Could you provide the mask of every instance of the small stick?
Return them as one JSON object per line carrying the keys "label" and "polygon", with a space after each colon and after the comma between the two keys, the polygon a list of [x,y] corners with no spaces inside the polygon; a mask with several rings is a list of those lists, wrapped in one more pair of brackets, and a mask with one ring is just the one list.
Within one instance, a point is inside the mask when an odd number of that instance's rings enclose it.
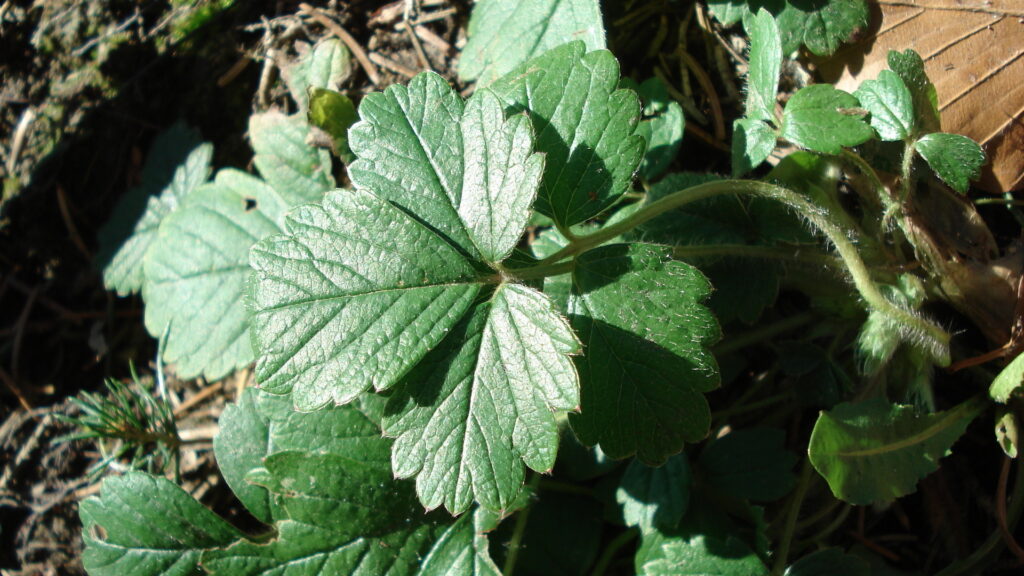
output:
{"label": "small stick", "polygon": [[403,26],[413,46],[421,65],[424,70],[433,70],[414,27],[409,25],[408,22],[403,22]]}
{"label": "small stick", "polygon": [[2,380],[6,386],[14,395],[18,399],[19,403],[27,412],[31,412],[33,409],[31,404],[20,388],[15,380],[0,366],[0,380]]}
{"label": "small stick", "polygon": [[393,61],[376,52],[371,52],[368,57],[376,64],[382,67],[412,79],[417,73],[417,72],[403,65]]}
{"label": "small stick", "polygon": [[78,250],[85,256],[86,260],[92,261],[92,256],[81,237],[72,218],[66,194],[62,186],[57,183],[56,188],[59,209],[72,241]]}
{"label": "small stick", "polygon": [[176,419],[180,418],[191,409],[195,406],[221,390],[224,385],[224,381],[218,381],[209,385],[179,404],[174,410],[173,414]]}
{"label": "small stick", "polygon": [[436,21],[457,14],[457,8],[447,8],[421,15],[410,23],[414,26],[418,26],[427,23]]}
{"label": "small stick", "polygon": [[371,83],[376,86],[380,84],[380,79],[376,69],[365,52],[356,40],[341,26],[308,4],[302,3],[299,7],[300,11],[313,19],[329,30],[336,36],[343,41],[356,58],[366,73]]}
{"label": "small stick", "polygon": [[698,82],[702,87],[708,98],[708,102],[711,109],[714,129],[715,138],[720,141],[724,141],[726,134],[724,124],[724,118],[720,102],[716,91],[713,84],[707,74],[695,59],[680,45],[678,48],[677,53],[681,61],[694,75]]}
{"label": "small stick", "polygon": [[446,41],[428,28],[417,23],[414,27],[416,35],[422,40],[440,50],[446,54],[450,54],[452,51],[452,45]]}
{"label": "small stick", "polygon": [[22,114],[15,131],[10,155],[6,164],[8,175],[12,176],[16,167],[17,160],[20,154],[27,136],[28,130],[36,116],[35,111],[31,108],[27,108]]}

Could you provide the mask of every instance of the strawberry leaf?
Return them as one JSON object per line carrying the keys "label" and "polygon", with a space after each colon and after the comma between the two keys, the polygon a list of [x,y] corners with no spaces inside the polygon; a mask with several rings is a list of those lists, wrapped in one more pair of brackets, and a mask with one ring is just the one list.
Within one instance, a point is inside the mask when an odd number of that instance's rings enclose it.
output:
{"label": "strawberry leaf", "polygon": [[702,394],[718,386],[717,366],[707,347],[720,336],[716,319],[703,304],[711,289],[706,279],[696,268],[671,259],[671,251],[663,247],[639,244],[619,244],[598,248],[580,256],[575,264],[569,307],[571,322],[584,343],[585,355],[576,358],[582,384],[582,413],[570,415],[570,423],[583,444],[600,444],[602,450],[614,459],[633,455],[646,464],[659,465],[683,448],[684,441],[694,442],[706,436],[710,422],[708,403]]}
{"label": "strawberry leaf", "polygon": [[474,499],[493,509],[506,509],[522,488],[522,461],[539,472],[551,469],[557,447],[557,429],[552,412],[578,408],[578,381],[568,355],[579,351],[575,336],[544,295],[529,288],[507,283],[499,263],[511,254],[525,228],[543,169],[543,158],[533,152],[532,128],[524,115],[506,119],[498,98],[482,89],[465,104],[439,76],[425,72],[410,83],[364,99],[359,111],[363,119],[350,133],[352,148],[359,157],[350,171],[357,190],[332,192],[321,204],[301,207],[288,216],[288,233],[261,242],[252,252],[255,343],[260,352],[256,376],[267,391],[290,394],[296,407],[307,410],[351,401],[367,389],[392,389],[383,420],[384,433],[397,438],[392,456],[397,477],[417,476],[417,494],[428,509],[443,505],[456,514],[467,509]]}
{"label": "strawberry leaf", "polygon": [[473,8],[467,32],[469,39],[460,57],[458,72],[463,81],[477,81],[480,86],[486,86],[530,59],[572,40],[582,40],[588,50],[605,49],[605,34],[598,0],[536,0],[529,2],[509,2],[501,0],[480,0]]}
{"label": "strawberry leaf", "polygon": [[662,466],[655,468],[648,467],[637,460],[630,462],[616,492],[616,500],[622,506],[624,519],[628,526],[635,526],[646,532],[657,528],[674,529],[685,513],[689,504],[691,477],[690,467],[685,455],[680,454],[672,457]]}
{"label": "strawberry leaf", "polygon": [[779,30],[774,18],[766,10],[762,9],[745,21],[751,45],[749,57],[749,67],[746,106],[746,117],[753,120],[773,121],[775,117],[775,105],[783,55]]}
{"label": "strawberry leaf", "polygon": [[826,84],[819,84],[806,87],[794,94],[785,107],[781,136],[803,148],[827,154],[839,154],[842,148],[856,146],[872,138],[873,131],[863,118],[863,113],[858,110],[859,102],[854,96]]}
{"label": "strawberry leaf", "polygon": [[986,160],[985,153],[976,142],[962,135],[943,133],[932,133],[921,137],[915,144],[915,149],[941,179],[959,193],[965,194],[969,187],[969,182],[979,178],[981,169]]}
{"label": "strawberry leaf", "polygon": [[877,132],[882,141],[897,141],[909,138],[914,132],[914,112],[912,94],[903,81],[896,73],[889,70],[882,70],[877,79],[864,81],[854,94],[864,108],[871,113],[871,125]]}
{"label": "strawberry leaf", "polygon": [[732,172],[734,176],[740,176],[749,172],[762,164],[776,147],[777,139],[776,131],[764,121],[750,118],[744,118],[734,120],[732,146]]}
{"label": "strawberry leaf", "polygon": [[503,100],[509,113],[527,112],[534,125],[537,150],[545,154],[545,171],[535,209],[564,226],[573,226],[599,214],[616,202],[627,190],[642,159],[645,147],[644,137],[634,133],[642,115],[637,96],[630,90],[616,89],[619,83],[619,66],[612,53],[601,50],[587,53],[583,42],[574,42],[557,48],[527,62],[493,84],[490,88]]}

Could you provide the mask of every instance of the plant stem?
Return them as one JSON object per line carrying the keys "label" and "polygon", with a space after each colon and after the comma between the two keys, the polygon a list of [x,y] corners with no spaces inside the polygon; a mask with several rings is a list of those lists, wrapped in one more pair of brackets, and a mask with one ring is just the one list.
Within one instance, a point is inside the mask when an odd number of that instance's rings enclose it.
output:
{"label": "plant stem", "polygon": [[506,270],[507,274],[519,280],[530,280],[556,276],[572,272],[574,265],[574,261],[568,261],[549,264],[542,264],[518,270]]}
{"label": "plant stem", "polygon": [[548,479],[544,478],[539,481],[539,490],[579,495],[592,498],[596,498],[594,490],[571,483]]}
{"label": "plant stem", "polygon": [[603,575],[620,550],[632,541],[637,535],[637,530],[633,529],[629,529],[616,537],[610,542],[596,563],[591,576],[603,576]]}
{"label": "plant stem", "polygon": [[[524,534],[532,506],[528,506],[520,511],[517,515],[512,535],[509,542],[509,551],[504,563],[502,570],[502,576],[510,576],[513,574]],[[536,473],[532,473],[527,489],[532,493],[536,491],[538,485],[540,480],[540,475]]]}
{"label": "plant stem", "polygon": [[779,403],[792,397],[791,393],[783,393],[753,402],[745,405],[741,404],[716,412],[712,412],[711,417],[714,422],[728,416],[732,416],[756,410]]}
{"label": "plant stem", "polygon": [[714,346],[712,350],[716,357],[771,339],[777,336],[791,331],[813,321],[818,316],[809,310],[804,312],[784,318],[774,323],[758,327],[732,337],[727,337],[721,344]]}
{"label": "plant stem", "polygon": [[789,506],[785,527],[775,560],[772,567],[771,576],[781,576],[786,568],[789,553],[795,533],[801,507],[809,487],[812,474],[812,470],[809,458],[805,458],[802,467],[800,479],[795,492]]}
{"label": "plant stem", "polygon": [[818,252],[816,247],[809,247],[809,251],[805,252],[800,248],[792,248],[780,246],[768,246],[733,244],[721,245],[685,245],[673,247],[673,257],[677,259],[715,257],[720,256],[743,257],[774,260],[794,261],[811,265],[818,265],[840,269],[844,266],[840,260],[832,256]]}
{"label": "plant stem", "polygon": [[[922,340],[930,344],[929,351],[939,365],[948,365],[950,336],[940,327],[909,311],[899,308],[884,297],[872,280],[869,270],[847,233],[830,215],[827,210],[815,205],[804,197],[783,187],[763,182],[746,180],[723,180],[710,182],[675,192],[645,206],[626,218],[587,236],[582,236],[554,254],[540,261],[536,268],[541,269],[592,249],[629,231],[652,219],[691,203],[710,198],[730,194],[743,194],[770,199],[786,205],[813,225],[832,243],[843,262],[853,283],[868,307],[911,329]],[[912,154],[912,146],[908,144],[908,154]],[[519,274],[529,274],[530,267]]]}

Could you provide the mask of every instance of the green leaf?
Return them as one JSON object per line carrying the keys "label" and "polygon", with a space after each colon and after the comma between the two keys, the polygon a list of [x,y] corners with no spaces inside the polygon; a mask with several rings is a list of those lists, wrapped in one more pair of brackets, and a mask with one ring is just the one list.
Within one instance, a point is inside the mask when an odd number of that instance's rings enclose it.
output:
{"label": "green leaf", "polygon": [[711,486],[737,497],[759,502],[773,502],[785,496],[795,485],[796,479],[791,470],[797,461],[796,456],[784,448],[785,434],[782,430],[770,428],[751,428],[733,431],[711,442],[700,456],[697,464],[701,478]]}
{"label": "green leaf", "polygon": [[570,328],[542,294],[522,286],[501,284],[489,300],[476,305],[463,321],[396,388],[389,401],[383,424],[385,435],[397,438],[392,453],[393,470],[398,478],[416,476],[417,493],[428,510],[443,505],[454,514],[464,511],[474,499],[491,510],[505,510],[519,494],[524,478],[520,460],[536,471],[547,472],[553,467],[558,444],[557,426],[551,410],[578,410],[579,398],[575,371],[567,355],[577,353],[579,345]]}
{"label": "green leaf", "polygon": [[279,231],[287,205],[277,192],[256,178],[234,170],[222,170],[213,183],[201,186],[188,196],[184,205],[164,219],[145,259],[145,283],[143,289],[146,328],[155,337],[160,338],[167,333],[164,361],[176,363],[179,376],[186,379],[201,375],[212,381],[254,361],[249,332],[249,313],[243,298],[251,271],[248,264],[250,247],[258,240]]}
{"label": "green leaf", "polygon": [[[93,497],[80,503],[80,512],[83,522],[83,537],[86,547],[82,557],[85,568],[91,576],[193,576],[196,572],[202,550],[226,545],[241,538],[242,534],[168,480],[131,471],[120,477],[110,477],[105,480],[100,497]],[[104,534],[102,538],[97,535],[97,528],[102,528]]]}
{"label": "green leaf", "polygon": [[501,572],[490,557],[487,538],[484,534],[487,515],[480,508],[473,514],[465,514],[447,529],[435,543],[429,555],[424,560],[416,576],[447,576],[451,574],[461,574],[477,576],[500,576]]}
{"label": "green leaf", "polygon": [[697,535],[688,539],[678,538],[665,542],[662,547],[664,557],[650,561],[643,566],[643,575],[648,576],[763,576],[768,575],[768,570],[754,552],[741,541],[730,536],[724,540],[702,535]]}
{"label": "green leaf", "polygon": [[746,118],[752,120],[775,121],[775,105],[783,55],[778,26],[771,14],[762,8],[757,13],[746,20],[745,24],[750,40],[749,69],[745,112]]}
{"label": "green leaf", "polygon": [[1024,354],[1019,354],[1011,363],[1001,370],[992,383],[990,387],[989,394],[992,399],[1003,404],[1008,403],[1010,399],[1021,391],[1021,387],[1024,386]]}
{"label": "green leaf", "polygon": [[921,137],[915,144],[915,149],[941,179],[959,193],[965,194],[969,187],[969,182],[980,177],[981,168],[986,162],[985,152],[976,142],[962,135],[943,133],[932,133]]}
{"label": "green leaf", "polygon": [[596,248],[576,258],[569,307],[570,318],[585,347],[585,354],[576,359],[582,383],[582,413],[569,415],[573,430],[584,444],[599,444],[604,452],[615,459],[634,455],[645,464],[658,465],[683,448],[684,441],[694,442],[706,436],[711,416],[703,394],[718,386],[717,364],[707,348],[721,335],[716,320],[703,303],[711,291],[707,280],[696,268],[671,259],[670,248],[640,244],[619,244]]}
{"label": "green leaf", "polygon": [[256,404],[261,393],[251,388],[246,388],[237,402],[227,405],[218,420],[219,430],[213,442],[217,465],[227,484],[242,503],[258,520],[269,525],[275,520],[271,495],[265,488],[248,483],[245,478],[250,471],[263,466],[263,460],[273,449],[268,418],[258,412]]}
{"label": "green leaf", "polygon": [[112,290],[123,296],[141,291],[144,278],[142,260],[154,236],[160,220],[177,206],[180,199],[209,177],[209,159],[203,162],[204,154],[210,156],[209,145],[203,145],[197,132],[179,121],[156,136],[152,144],[142,169],[140,185],[129,190],[120,198],[111,215],[98,234],[99,246],[96,261],[102,271],[106,288]]}
{"label": "green leaf", "polygon": [[941,126],[936,87],[931,83],[926,74],[923,59],[914,51],[909,49],[903,52],[890,51],[887,56],[888,67],[898,75],[910,91],[914,115],[915,135],[940,131]]}
{"label": "green leaf", "polygon": [[776,18],[781,36],[783,52],[790,55],[804,45],[812,52],[820,56],[828,56],[835,52],[842,43],[851,41],[856,34],[868,26],[869,14],[867,3],[863,0],[819,0],[811,3],[801,0],[709,0],[708,6],[712,13],[727,27],[741,20],[745,21],[760,9],[765,8]]}
{"label": "green leaf", "polygon": [[354,158],[348,143],[348,130],[356,121],[358,116],[354,105],[348,97],[335,91],[317,88],[311,91],[308,118],[309,124],[324,131],[330,136],[335,154],[347,163],[351,163]]}
{"label": "green leaf", "polygon": [[829,84],[819,84],[805,87],[794,94],[785,106],[781,136],[803,148],[822,153],[835,155],[840,153],[842,148],[856,146],[872,138],[873,132],[870,126],[865,122],[857,99],[852,95],[836,89]]}
{"label": "green leaf", "polygon": [[567,42],[575,40],[584,42],[588,51],[606,48],[604,29],[598,0],[536,0],[529,2],[509,2],[501,0],[479,0],[473,8],[467,31],[469,38],[460,58],[458,72],[464,82],[476,80],[479,86],[485,86],[529,60]]}
{"label": "green leaf", "polygon": [[295,62],[282,68],[282,75],[294,100],[298,103],[301,110],[305,111],[310,109],[310,92],[317,89],[328,90],[337,90],[340,84],[351,74],[353,66],[351,54],[342,41],[336,38],[327,38],[305,53]]}
{"label": "green leaf", "polygon": [[807,555],[788,567],[785,572],[784,576],[872,576],[871,567],[866,561],[853,555],[845,554],[838,548],[828,548]]}
{"label": "green leaf", "polygon": [[646,180],[650,181],[662,175],[677,155],[683,141],[685,121],[682,107],[670,97],[664,83],[658,78],[650,78],[637,88],[638,94],[644,104],[643,119],[637,126],[635,134],[642,136],[647,144],[645,154],[639,170],[640,175]]}
{"label": "green leaf", "polygon": [[871,113],[871,125],[877,132],[882,141],[898,141],[906,139],[913,135],[915,121],[912,95],[908,87],[897,74],[889,70],[879,72],[878,79],[863,81],[854,94],[862,106]]}
{"label": "green leaf", "polygon": [[[592,568],[601,550],[604,524],[601,507],[596,505],[593,498],[570,494],[542,493],[536,502],[531,505],[520,546],[513,576],[551,575],[556,576],[586,576],[594,573]],[[514,521],[503,524],[491,537],[495,544],[508,546],[509,531],[514,530]],[[496,554],[498,563],[504,560],[500,550]]]}
{"label": "green leaf", "polygon": [[639,527],[643,533],[658,528],[672,529],[676,527],[689,505],[691,480],[690,467],[685,455],[681,454],[671,457],[662,467],[652,468],[634,460],[629,464],[616,492],[616,500],[623,508],[623,515],[627,525]]}
{"label": "green leaf", "polygon": [[734,120],[733,128],[732,151],[732,172],[735,177],[741,176],[760,166],[770,155],[775,148],[778,136],[775,130],[765,122],[761,120],[746,118]]}
{"label": "green leaf", "polygon": [[255,375],[263,388],[275,394],[290,393],[295,407],[310,411],[331,403],[345,404],[372,386],[379,390],[389,388],[436,346],[467,311],[482,288],[472,264],[438,234],[392,204],[363,191],[337,191],[328,195],[320,205],[301,206],[288,215],[288,234],[267,239],[252,249],[251,262],[256,272],[252,288],[254,345],[260,351]]}
{"label": "green leaf", "polygon": [[609,208],[626,192],[643,157],[645,142],[643,137],[634,133],[641,116],[640,105],[634,92],[616,88],[619,82],[619,66],[612,54],[603,50],[587,53],[583,42],[574,42],[549,51],[527,62],[492,85],[491,89],[504,101],[508,113],[527,112],[534,125],[537,151],[546,154],[545,171],[535,209],[552,218],[561,226],[571,226],[585,221]]}
{"label": "green leaf", "polygon": [[439,75],[424,72],[413,79],[407,87],[391,86],[383,93],[368,95],[359,106],[362,120],[350,130],[350,144],[359,159],[350,166],[350,175],[356,187],[368,190],[414,214],[469,256],[497,263],[510,254],[525,227],[544,163],[543,156],[533,153],[533,134],[526,116],[517,115],[505,120],[499,101],[487,90],[478,91],[464,107],[461,98]]}
{"label": "green leaf", "polygon": [[255,154],[253,161],[264,180],[280,194],[290,206],[319,200],[327,190],[334,188],[334,180],[331,174],[331,160],[329,152],[311,147],[306,141],[310,128],[303,113],[287,116],[275,111],[252,115],[249,122],[249,134]]}
{"label": "green leaf", "polygon": [[964,432],[969,424],[984,408],[984,403],[978,399],[968,401],[946,412],[918,415],[912,407],[891,404],[880,397],[856,404],[844,403],[829,411],[821,412],[812,434],[808,451],[809,457],[816,470],[826,479],[835,496],[852,504],[863,505],[889,501],[913,492],[918,481],[938,468],[938,460],[949,453],[953,444]]}

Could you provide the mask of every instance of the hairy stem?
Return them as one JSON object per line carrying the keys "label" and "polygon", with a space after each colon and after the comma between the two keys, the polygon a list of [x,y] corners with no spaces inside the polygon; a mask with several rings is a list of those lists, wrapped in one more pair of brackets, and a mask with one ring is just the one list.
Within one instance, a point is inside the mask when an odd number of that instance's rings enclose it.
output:
{"label": "hairy stem", "polygon": [[795,533],[800,511],[809,486],[812,475],[810,460],[805,458],[802,467],[800,479],[795,492],[789,506],[785,527],[771,571],[771,576],[781,576],[786,568],[790,549]]}
{"label": "hairy stem", "polygon": [[598,560],[592,573],[592,576],[602,576],[611,564],[620,550],[631,542],[637,536],[638,531],[634,529],[629,529],[619,535],[606,546],[601,556]]}
{"label": "hairy stem", "polygon": [[[847,270],[854,285],[869,308],[911,329],[916,336],[928,344],[929,352],[941,366],[949,363],[949,335],[943,329],[911,312],[898,307],[885,298],[871,279],[870,272],[847,233],[827,211],[815,205],[801,195],[780,186],[757,181],[739,180],[724,180],[702,184],[670,194],[642,208],[627,218],[603,228],[596,233],[581,237],[556,253],[540,261],[538,268],[566,260],[611,240],[657,217],[691,203],[709,198],[730,194],[741,194],[767,198],[784,204],[806,219],[832,243]],[[908,146],[908,154],[912,154],[912,148]]]}
{"label": "hairy stem", "polygon": [[[528,506],[517,514],[516,521],[508,547],[508,554],[502,568],[502,576],[510,576],[514,573],[515,567],[532,506]],[[527,489],[532,493],[536,491],[539,482],[541,478],[538,473],[532,473]]]}

